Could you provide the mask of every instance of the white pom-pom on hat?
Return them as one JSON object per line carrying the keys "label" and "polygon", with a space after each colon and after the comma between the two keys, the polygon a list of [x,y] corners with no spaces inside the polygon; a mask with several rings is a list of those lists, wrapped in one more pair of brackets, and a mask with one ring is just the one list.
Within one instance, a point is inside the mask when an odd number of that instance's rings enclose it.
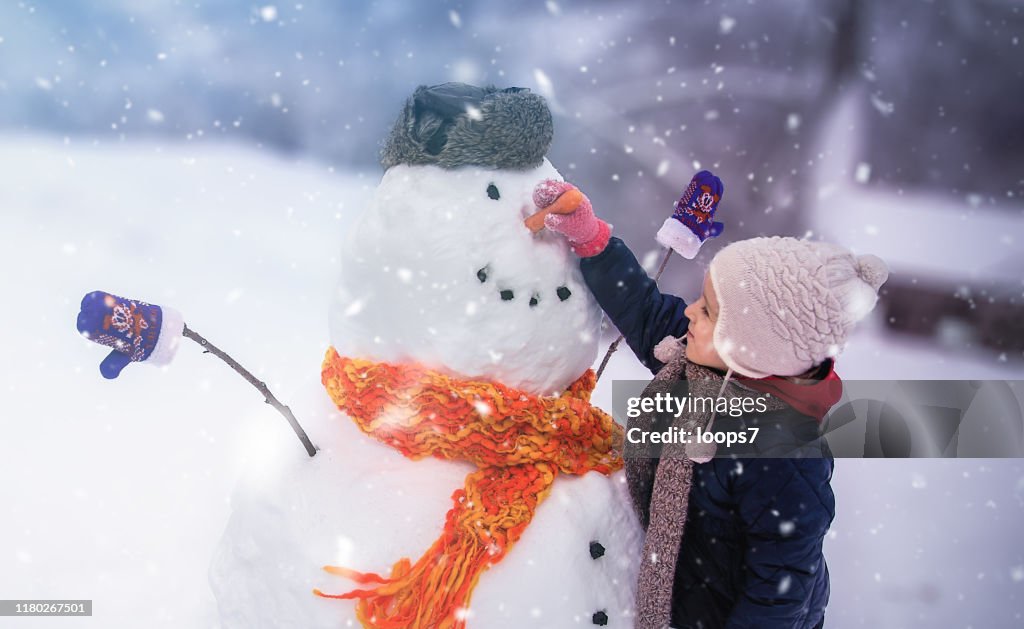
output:
{"label": "white pom-pom on hat", "polygon": [[680,337],[666,336],[653,349],[653,354],[656,359],[667,364],[682,356],[685,350],[685,345]]}
{"label": "white pom-pom on hat", "polygon": [[860,278],[871,286],[873,290],[878,291],[888,278],[889,272],[888,267],[882,259],[872,254],[865,254],[857,257],[857,273]]}

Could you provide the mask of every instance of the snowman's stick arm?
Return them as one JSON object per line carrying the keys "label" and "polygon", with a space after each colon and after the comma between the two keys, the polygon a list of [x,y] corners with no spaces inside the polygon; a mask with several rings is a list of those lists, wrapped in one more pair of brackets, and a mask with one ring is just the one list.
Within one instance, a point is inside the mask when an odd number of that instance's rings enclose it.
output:
{"label": "snowman's stick arm", "polygon": [[316,456],[317,448],[312,443],[288,406],[283,405],[272,393],[264,382],[259,380],[230,356],[203,337],[185,325],[182,335],[194,341],[203,347],[206,353],[211,353],[227,363],[230,367],[261,392],[265,398],[265,403],[269,404],[279,411],[289,423],[310,457]]}
{"label": "snowman's stick arm", "polygon": [[[612,354],[616,351],[624,337],[621,333],[612,343],[609,347],[596,373],[596,380],[599,380],[609,361]],[[654,278],[655,284],[659,280],[664,271],[673,252],[672,248],[666,246],[666,251]]]}

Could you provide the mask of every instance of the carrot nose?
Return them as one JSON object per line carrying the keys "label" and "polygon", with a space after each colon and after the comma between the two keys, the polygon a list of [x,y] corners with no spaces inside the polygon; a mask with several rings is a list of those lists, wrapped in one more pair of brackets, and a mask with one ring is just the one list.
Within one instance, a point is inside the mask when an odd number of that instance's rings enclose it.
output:
{"label": "carrot nose", "polygon": [[583,199],[582,193],[577,189],[570,189],[562,194],[550,205],[538,211],[526,218],[524,222],[526,226],[532,233],[536,233],[544,228],[544,218],[549,214],[569,214],[575,211]]}

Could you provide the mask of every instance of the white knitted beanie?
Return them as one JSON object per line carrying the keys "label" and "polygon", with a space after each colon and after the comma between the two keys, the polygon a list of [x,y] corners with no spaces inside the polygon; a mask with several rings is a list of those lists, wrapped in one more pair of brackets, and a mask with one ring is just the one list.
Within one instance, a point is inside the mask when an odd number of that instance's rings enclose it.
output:
{"label": "white knitted beanie", "polygon": [[887,265],[874,255],[856,256],[840,246],[785,237],[764,237],[735,242],[720,250],[711,262],[709,272],[720,307],[713,337],[714,346],[728,367],[748,377],[789,376],[801,374],[840,352],[853,325],[871,311],[877,300],[877,292],[888,277]]}

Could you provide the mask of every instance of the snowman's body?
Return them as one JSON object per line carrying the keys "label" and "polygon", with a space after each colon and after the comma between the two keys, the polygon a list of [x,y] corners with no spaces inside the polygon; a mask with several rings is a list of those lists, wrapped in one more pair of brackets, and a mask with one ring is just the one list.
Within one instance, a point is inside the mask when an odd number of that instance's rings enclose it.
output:
{"label": "snowman's body", "polygon": [[[489,379],[542,396],[561,392],[594,363],[601,314],[583,282],[576,260],[564,241],[547,232],[532,235],[522,222],[535,209],[530,195],[538,182],[560,176],[546,160],[537,168],[520,171],[399,165],[386,171],[370,207],[343,246],[341,275],[331,312],[331,342],[341,355],[395,363],[417,363],[456,377]],[[395,561],[406,556],[415,562],[440,534],[453,492],[462,486],[473,465],[430,458],[414,461],[362,434],[351,419],[336,410],[323,388],[292,405],[322,452],[309,461],[295,453],[277,470],[253,469],[258,480],[243,485],[233,500],[233,513],[210,572],[224,628],[292,627],[315,628],[359,626],[353,601],[318,598],[310,592],[315,587],[332,594],[358,588],[356,584],[320,570],[326,563],[386,575]],[[465,613],[468,628],[594,626],[606,620],[608,627],[632,627],[634,583],[643,534],[630,508],[622,472],[609,476],[594,471],[581,476],[560,475],[524,533],[505,558],[482,574]]]}

